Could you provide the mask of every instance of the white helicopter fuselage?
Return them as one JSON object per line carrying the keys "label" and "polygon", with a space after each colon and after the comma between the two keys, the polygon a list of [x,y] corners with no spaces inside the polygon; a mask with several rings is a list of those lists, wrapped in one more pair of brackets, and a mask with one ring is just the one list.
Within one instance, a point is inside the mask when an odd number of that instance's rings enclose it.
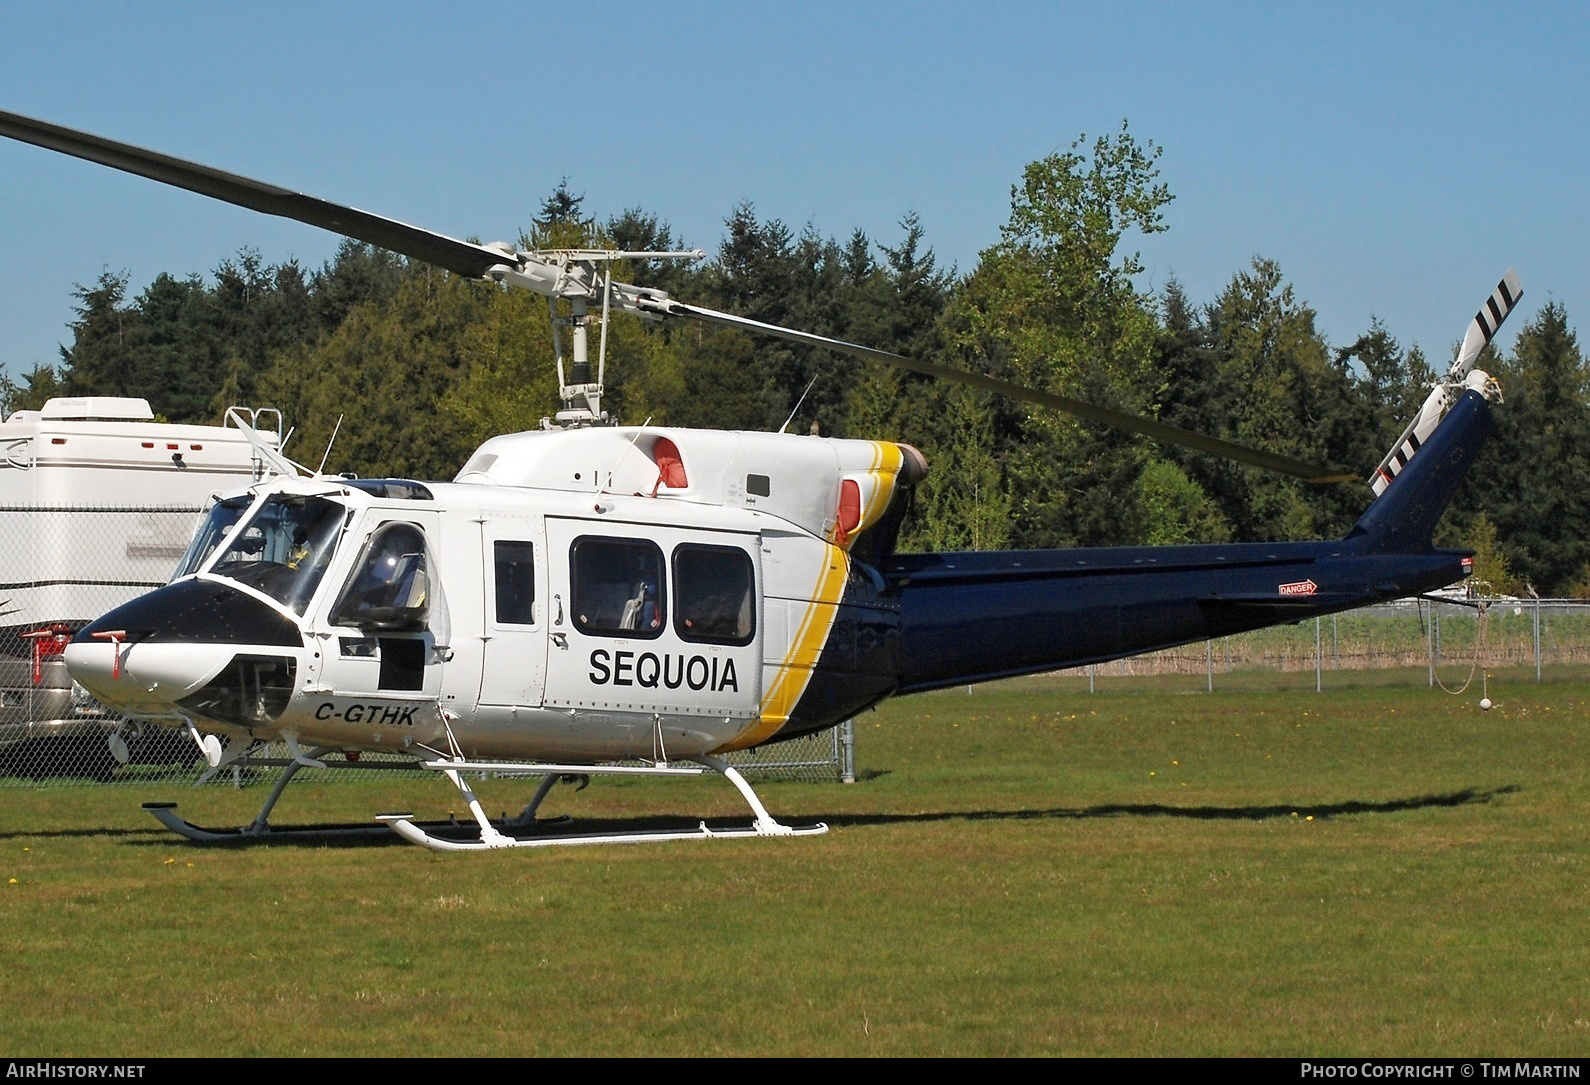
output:
{"label": "white helicopter fuselage", "polygon": [[[1070,666],[1304,618],[1441,587],[1468,575],[1469,554],[1432,547],[1430,533],[1471,463],[1491,417],[1484,395],[1469,389],[1344,539],[1323,541],[900,555],[893,548],[912,488],[926,467],[909,445],[683,430],[581,430],[512,435],[486,443],[452,484],[318,477],[278,481],[217,501],[171,583],[101,616],[65,648],[73,678],[129,717],[186,726],[213,769],[248,756],[262,741],[285,740],[291,756],[257,819],[235,835],[258,836],[290,775],[339,752],[344,766],[370,750],[409,755],[393,763],[445,772],[470,807],[480,839],[461,843],[400,813],[386,819],[403,838],[443,850],[657,839],[654,833],[519,837],[556,780],[607,771],[665,774],[712,769],[733,782],[755,814],[752,826],[731,835],[796,835],[826,830],[777,823],[731,764],[716,755],[826,728],[889,696]],[[538,774],[543,781],[519,818],[492,822],[464,776],[474,770]],[[156,818],[191,840],[232,839],[179,818],[171,804],[153,804]],[[702,823],[698,830],[659,830],[666,840],[725,834]]]}
{"label": "white helicopter fuselage", "polygon": [[[480,449],[452,484],[316,477],[261,484],[214,507],[172,584],[107,616],[67,651],[74,675],[102,700],[137,717],[194,723],[202,730],[351,750],[449,751],[470,757],[581,761],[682,758],[753,746],[784,732],[810,731],[892,692],[898,679],[887,634],[875,637],[876,667],[849,667],[816,711],[799,709],[842,610],[857,611],[849,547],[883,519],[921,468],[913,449],[884,442],[646,428],[531,432],[495,438]],[[890,604],[874,600],[870,610],[888,627]],[[866,619],[842,623],[851,638]]]}

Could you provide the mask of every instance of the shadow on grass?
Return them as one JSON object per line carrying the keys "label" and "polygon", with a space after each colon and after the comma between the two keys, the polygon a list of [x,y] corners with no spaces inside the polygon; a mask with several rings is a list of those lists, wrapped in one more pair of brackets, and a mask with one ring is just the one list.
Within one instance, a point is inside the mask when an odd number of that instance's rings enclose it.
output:
{"label": "shadow on grass", "polygon": [[165,837],[170,835],[152,826],[148,829],[138,828],[95,828],[91,827],[55,830],[45,829],[26,829],[0,832],[0,840],[36,838],[57,839],[90,838],[138,838]]}
{"label": "shadow on grass", "polygon": [[1005,811],[964,811],[902,815],[847,815],[828,819],[830,825],[849,826],[921,822],[926,823],[960,820],[1015,821],[1041,819],[1062,820],[1119,817],[1168,817],[1198,820],[1243,820],[1256,821],[1297,816],[1319,819],[1355,814],[1390,814],[1422,809],[1485,804],[1500,796],[1520,791],[1518,784],[1488,789],[1470,788],[1450,793],[1371,802],[1355,801],[1321,804],[1277,804],[1245,806],[1178,806],[1166,804],[1112,804],[1084,807]]}
{"label": "shadow on grass", "polygon": [[401,843],[400,838],[384,825],[372,824],[358,826],[363,835],[347,836],[345,826],[303,827],[312,831],[300,836],[273,838],[268,837],[232,838],[220,841],[203,843],[185,840],[167,829],[151,824],[150,828],[105,828],[37,829],[0,832],[0,840],[21,839],[43,839],[60,840],[101,838],[116,840],[132,846],[165,848],[174,845],[192,845],[200,847],[229,847],[265,843],[292,843],[318,847]]}
{"label": "shadow on grass", "polygon": [[[952,822],[1060,820],[1125,817],[1164,817],[1214,821],[1256,821],[1303,816],[1321,820],[1344,815],[1393,814],[1416,810],[1486,804],[1496,798],[1523,790],[1517,784],[1493,788],[1469,788],[1454,792],[1372,802],[1353,800],[1333,803],[1226,806],[1178,806],[1166,804],[1122,804],[1018,810],[968,810],[935,812],[819,815],[781,818],[786,824],[802,826],[822,821],[831,827],[852,828],[899,824],[931,824]],[[32,837],[63,839],[101,837],[120,838],[132,846],[167,847],[179,842],[197,847],[220,848],[263,845],[315,847],[362,847],[407,844],[383,824],[361,824],[274,826],[272,833],[259,836],[236,836],[210,842],[182,841],[162,829],[102,829],[84,828],[4,832],[0,839]],[[715,831],[745,828],[747,816],[703,819],[676,815],[614,818],[588,817],[542,824],[535,836],[552,841],[561,836],[689,831],[704,825]],[[458,839],[476,839],[473,823],[458,822],[438,828],[439,834]]]}

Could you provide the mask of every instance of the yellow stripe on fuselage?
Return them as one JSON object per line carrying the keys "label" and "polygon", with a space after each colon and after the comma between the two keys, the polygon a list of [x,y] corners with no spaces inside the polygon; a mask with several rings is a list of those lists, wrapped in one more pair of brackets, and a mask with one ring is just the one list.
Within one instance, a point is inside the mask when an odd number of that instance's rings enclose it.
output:
{"label": "yellow stripe on fuselage", "polygon": [[760,718],[732,741],[728,748],[735,749],[756,745],[775,734],[788,720],[796,704],[806,688],[832,628],[848,575],[849,555],[837,547],[828,544],[825,548],[824,569],[786,655],[762,700]]}
{"label": "yellow stripe on fuselage", "polygon": [[714,752],[725,752],[753,747],[773,737],[786,723],[807,686],[837,616],[837,610],[849,572],[848,544],[886,511],[904,457],[896,444],[874,441],[874,460],[868,472],[875,476],[873,493],[856,531],[849,536],[843,548],[830,542],[825,548],[824,565],[802,619],[776,675],[763,696],[759,718]]}
{"label": "yellow stripe on fuselage", "polygon": [[847,539],[847,544],[876,522],[887,509],[898,478],[904,455],[899,446],[893,443],[875,442],[875,459],[869,473],[874,476],[873,493],[856,531]]}

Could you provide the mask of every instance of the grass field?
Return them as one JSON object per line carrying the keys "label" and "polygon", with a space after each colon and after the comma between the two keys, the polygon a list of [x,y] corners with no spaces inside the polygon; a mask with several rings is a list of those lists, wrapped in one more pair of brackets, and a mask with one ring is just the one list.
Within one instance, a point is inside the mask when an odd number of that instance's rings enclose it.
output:
{"label": "grass field", "polygon": [[[1492,680],[1493,710],[1429,689],[1088,693],[1073,676],[907,698],[858,719],[858,784],[761,784],[767,805],[785,821],[827,820],[824,837],[441,855],[397,843],[213,849],[182,843],[136,809],[142,799],[178,799],[195,822],[246,822],[264,789],[76,788],[0,790],[0,1052],[15,1056],[304,1055],[1590,1055],[1590,958],[1585,910],[1590,882],[1590,684]],[[740,818],[743,807],[723,781],[597,781],[582,794],[558,788],[545,812],[572,812],[592,828],[672,815]],[[358,820],[385,808],[441,817],[459,805],[443,781],[377,780],[290,789],[274,821]],[[524,783],[493,779],[479,785],[489,810],[518,808]]]}

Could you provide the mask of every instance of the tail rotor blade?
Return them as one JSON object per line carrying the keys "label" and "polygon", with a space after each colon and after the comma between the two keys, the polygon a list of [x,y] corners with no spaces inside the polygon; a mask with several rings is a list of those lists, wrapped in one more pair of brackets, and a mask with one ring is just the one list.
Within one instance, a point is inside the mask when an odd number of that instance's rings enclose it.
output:
{"label": "tail rotor blade", "polygon": [[1523,294],[1521,283],[1515,270],[1510,268],[1470,323],[1449,376],[1458,380],[1467,375],[1485,346],[1491,342],[1500,326],[1517,305]]}
{"label": "tail rotor blade", "polygon": [[1517,306],[1524,293],[1516,271],[1510,268],[1470,323],[1457,356],[1446,377],[1437,383],[1416,416],[1408,425],[1367,481],[1376,495],[1383,493],[1435,430],[1460,395],[1479,355],[1491,341],[1504,320]]}

